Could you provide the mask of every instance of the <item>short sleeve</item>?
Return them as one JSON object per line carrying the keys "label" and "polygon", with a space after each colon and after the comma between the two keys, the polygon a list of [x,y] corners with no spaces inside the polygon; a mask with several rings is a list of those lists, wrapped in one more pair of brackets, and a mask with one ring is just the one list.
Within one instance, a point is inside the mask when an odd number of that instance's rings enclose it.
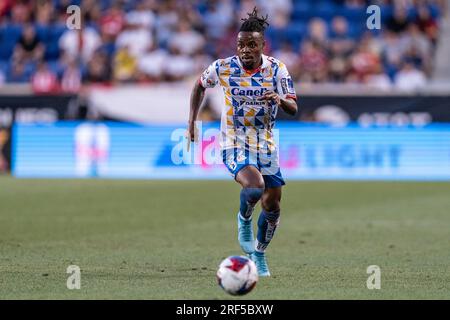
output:
{"label": "short sleeve", "polygon": [[289,98],[296,100],[297,98],[295,90],[292,79],[285,65],[281,63],[276,77],[277,83],[277,90],[279,95],[284,99]]}
{"label": "short sleeve", "polygon": [[204,71],[200,77],[199,82],[203,88],[211,88],[215,87],[218,82],[218,77],[216,69],[217,67],[217,61],[215,61]]}

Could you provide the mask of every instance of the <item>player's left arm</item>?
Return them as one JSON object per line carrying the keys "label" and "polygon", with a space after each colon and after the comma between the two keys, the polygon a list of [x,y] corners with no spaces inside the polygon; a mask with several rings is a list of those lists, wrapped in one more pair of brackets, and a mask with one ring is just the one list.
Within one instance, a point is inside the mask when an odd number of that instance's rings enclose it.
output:
{"label": "player's left arm", "polygon": [[277,73],[276,79],[277,87],[276,92],[270,90],[265,92],[261,99],[264,100],[271,100],[278,104],[285,112],[293,116],[297,113],[298,109],[297,103],[296,99],[297,99],[296,93],[293,84],[293,82],[285,65],[281,63],[279,69]]}
{"label": "player's left arm", "polygon": [[264,95],[263,95],[261,99],[264,100],[271,100],[278,104],[285,112],[293,116],[297,114],[298,108],[295,98],[291,97],[282,98],[280,95],[273,91],[266,91]]}

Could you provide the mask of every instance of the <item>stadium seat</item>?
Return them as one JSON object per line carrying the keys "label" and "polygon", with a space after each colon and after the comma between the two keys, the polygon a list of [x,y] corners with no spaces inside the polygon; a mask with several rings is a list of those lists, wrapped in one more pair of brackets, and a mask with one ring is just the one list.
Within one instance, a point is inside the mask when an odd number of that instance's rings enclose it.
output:
{"label": "stadium seat", "polygon": [[49,60],[51,61],[47,61],[47,63],[48,69],[54,73],[59,76],[62,74],[63,70],[63,69],[58,60]]}
{"label": "stadium seat", "polygon": [[326,20],[331,20],[336,14],[337,7],[334,3],[327,1],[318,1],[314,6],[314,16],[320,17]]}
{"label": "stadium seat", "polygon": [[303,2],[303,1],[295,4],[292,13],[291,17],[292,21],[298,22],[299,21],[305,22],[309,20],[310,18],[314,16],[313,10],[313,6],[308,2],[307,1]]}
{"label": "stadium seat", "polygon": [[432,4],[430,5],[429,6],[430,12],[432,17],[436,19],[439,18],[440,18],[441,14],[438,6]]}
{"label": "stadium seat", "polygon": [[56,24],[52,26],[51,25],[49,35],[45,44],[46,45],[46,49],[45,56],[46,60],[54,60],[59,58],[60,51],[59,50],[59,40],[62,35],[65,31],[66,29],[65,25],[60,24]]}
{"label": "stadium seat", "polygon": [[307,26],[305,23],[298,22],[289,24],[286,28],[278,29],[273,28],[268,30],[266,34],[270,40],[273,50],[278,50],[282,42],[287,42],[291,43],[296,50],[300,45],[302,39],[307,33]]}
{"label": "stadium seat", "polygon": [[8,70],[8,61],[6,60],[0,60],[0,73],[4,74],[5,76]]}
{"label": "stadium seat", "polygon": [[368,16],[365,8],[354,8],[342,7],[337,10],[337,14],[344,16],[349,21],[361,23],[365,22]]}
{"label": "stadium seat", "polygon": [[381,22],[384,23],[391,18],[393,14],[393,10],[392,6],[386,5],[381,7]]}
{"label": "stadium seat", "polygon": [[0,29],[0,60],[8,60],[11,56],[13,52],[14,48],[16,44],[20,38],[22,31],[22,27],[17,25],[6,25]]}
{"label": "stadium seat", "polygon": [[51,28],[45,25],[36,25],[35,27],[36,33],[40,41],[46,44],[49,40],[51,29]]}

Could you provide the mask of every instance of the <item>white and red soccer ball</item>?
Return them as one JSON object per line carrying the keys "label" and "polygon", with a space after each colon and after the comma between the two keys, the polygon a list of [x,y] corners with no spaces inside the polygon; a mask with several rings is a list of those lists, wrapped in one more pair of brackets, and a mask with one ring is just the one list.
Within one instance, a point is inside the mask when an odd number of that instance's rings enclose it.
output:
{"label": "white and red soccer ball", "polygon": [[217,272],[217,279],[220,286],[228,293],[232,295],[243,295],[249,293],[255,286],[258,280],[257,268],[254,262],[250,259],[243,256],[230,256],[222,261]]}

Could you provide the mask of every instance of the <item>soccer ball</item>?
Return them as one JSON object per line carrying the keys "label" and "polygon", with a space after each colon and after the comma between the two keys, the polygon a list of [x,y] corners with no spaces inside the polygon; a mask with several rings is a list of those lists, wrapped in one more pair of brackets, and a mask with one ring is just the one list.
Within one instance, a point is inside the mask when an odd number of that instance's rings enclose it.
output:
{"label": "soccer ball", "polygon": [[250,259],[243,256],[230,256],[222,261],[217,272],[217,279],[220,286],[228,293],[232,295],[243,295],[249,293],[255,286],[258,280],[257,268],[254,262]]}

